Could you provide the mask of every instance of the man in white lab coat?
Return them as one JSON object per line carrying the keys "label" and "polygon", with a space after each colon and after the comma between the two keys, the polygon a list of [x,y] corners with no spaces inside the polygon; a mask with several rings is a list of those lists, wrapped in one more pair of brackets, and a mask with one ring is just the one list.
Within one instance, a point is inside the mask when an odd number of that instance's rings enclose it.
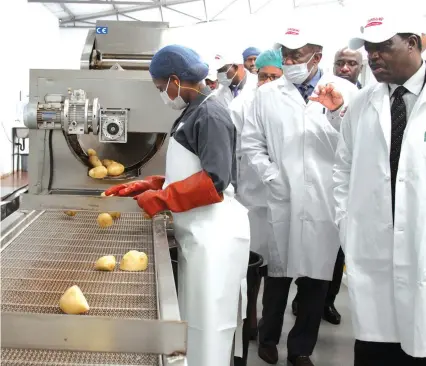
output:
{"label": "man in white lab coat", "polygon": [[[234,361],[234,365],[246,364],[249,339],[256,340],[258,332],[257,309],[257,300],[262,278],[267,275],[267,265],[269,256],[268,241],[272,239],[272,234],[267,219],[266,188],[257,175],[253,168],[249,166],[247,157],[241,155],[241,133],[257,88],[269,82],[279,79],[282,75],[282,58],[280,50],[268,50],[257,56],[255,66],[258,71],[258,84],[253,88],[245,88],[239,96],[233,100],[230,106],[231,117],[237,132],[236,152],[238,172],[237,184],[238,190],[236,199],[247,208],[250,225],[250,251],[259,254],[263,257],[263,264],[258,271],[249,271],[247,278],[248,289],[247,294],[247,317],[244,322],[243,331],[243,355],[244,363],[238,363]],[[264,293],[264,296],[274,296],[274,293]]]}
{"label": "man in white lab coat", "polygon": [[227,108],[229,108],[231,102],[242,92],[244,88],[253,89],[257,84],[257,76],[251,73],[247,70],[245,68],[239,57],[231,54],[227,54],[224,56],[220,55],[216,55],[214,63],[218,73],[217,76],[219,87],[215,92],[216,98],[220,102]]}
{"label": "man in white lab coat", "polygon": [[[334,192],[337,203],[336,217],[346,258],[348,281],[356,342],[355,347],[355,366],[417,366],[426,365],[426,92],[425,88],[426,74],[425,62],[421,58],[421,30],[412,15],[406,18],[378,14],[364,22],[359,38],[351,40],[350,46],[354,49],[364,46],[368,54],[369,64],[378,83],[363,89],[349,105],[341,127],[341,135],[337,151],[334,176],[335,186]],[[327,101],[328,95],[321,98]]]}
{"label": "man in white lab coat", "polygon": [[[339,245],[338,231],[334,221],[334,206],[332,186],[332,170],[340,126],[334,123],[334,116],[321,105],[308,100],[317,87],[331,83],[341,90],[347,102],[358,89],[349,82],[333,75],[324,75],[318,66],[322,56],[322,41],[316,39],[315,33],[296,27],[285,30],[280,41],[284,63],[283,70],[285,76],[258,89],[242,133],[242,153],[248,157],[249,162],[267,188],[268,219],[273,231],[276,245],[270,248],[269,265],[280,268],[280,277],[268,276],[265,281],[265,291],[274,291],[281,295],[279,302],[275,302],[273,308],[264,302],[264,307],[270,310],[263,312],[259,327],[259,356],[271,365],[278,362],[277,346],[280,339],[284,313],[291,281],[299,277],[299,312],[295,325],[288,335],[288,361],[295,366],[313,366],[310,358],[316,343],[328,286],[332,276]],[[329,104],[330,108],[338,107],[341,100]]]}

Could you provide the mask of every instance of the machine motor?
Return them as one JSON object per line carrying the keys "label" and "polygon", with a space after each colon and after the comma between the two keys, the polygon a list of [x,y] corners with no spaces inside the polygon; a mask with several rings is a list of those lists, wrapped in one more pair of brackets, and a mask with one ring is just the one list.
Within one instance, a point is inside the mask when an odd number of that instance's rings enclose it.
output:
{"label": "machine motor", "polygon": [[110,142],[115,143],[127,143],[127,138],[128,110],[123,108],[121,109],[105,109],[101,108],[98,98],[88,99],[85,90],[68,90],[69,97],[67,98],[60,94],[49,94],[45,96],[44,102],[30,103],[26,106],[24,122],[28,128],[49,130],[54,129],[62,129],[68,135],[80,135],[92,133],[99,136],[99,141],[106,143]]}

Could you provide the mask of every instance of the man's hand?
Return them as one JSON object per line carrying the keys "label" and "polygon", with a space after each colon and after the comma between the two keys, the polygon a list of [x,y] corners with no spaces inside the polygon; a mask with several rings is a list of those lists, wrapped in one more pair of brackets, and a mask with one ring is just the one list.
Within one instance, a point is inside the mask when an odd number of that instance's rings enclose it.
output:
{"label": "man's hand", "polygon": [[318,102],[331,111],[335,111],[339,109],[344,104],[344,100],[342,94],[337,90],[333,84],[329,83],[324,86],[323,85],[319,85],[314,92],[318,96],[312,96],[308,98],[312,101]]}

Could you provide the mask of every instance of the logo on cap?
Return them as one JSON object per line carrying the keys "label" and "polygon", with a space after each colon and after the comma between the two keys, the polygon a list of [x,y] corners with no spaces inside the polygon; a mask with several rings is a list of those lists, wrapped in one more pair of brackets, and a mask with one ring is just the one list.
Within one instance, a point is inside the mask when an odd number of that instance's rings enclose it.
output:
{"label": "logo on cap", "polygon": [[300,30],[298,29],[292,28],[288,28],[287,32],[284,34],[288,35],[286,34],[293,35],[298,35],[300,34]]}
{"label": "logo on cap", "polygon": [[373,26],[379,26],[383,24],[384,17],[379,17],[377,18],[372,18],[367,21],[367,25],[363,28],[375,27]]}

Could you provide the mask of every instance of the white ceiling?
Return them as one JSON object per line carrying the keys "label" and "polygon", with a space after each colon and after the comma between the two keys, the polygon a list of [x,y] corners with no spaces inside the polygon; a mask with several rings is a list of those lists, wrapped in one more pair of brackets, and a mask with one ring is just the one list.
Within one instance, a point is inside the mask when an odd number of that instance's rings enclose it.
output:
{"label": "white ceiling", "polygon": [[[404,0],[403,9],[401,5],[402,0],[26,0],[30,3],[42,3],[59,19],[61,27],[91,28],[95,26],[97,20],[124,20],[169,22],[171,27],[177,27],[221,20],[237,21],[257,13],[266,19],[288,14],[297,9],[307,10],[304,12],[316,20],[338,21],[340,10],[345,9],[347,14],[361,13],[359,14],[369,13],[371,9],[392,9],[411,10],[418,14],[426,15],[426,0]],[[324,13],[327,19],[323,19]]]}
{"label": "white ceiling", "polygon": [[169,22],[171,26],[181,26],[218,20],[241,18],[259,12],[273,12],[274,6],[279,5],[289,9],[326,4],[344,4],[346,0],[138,0],[28,0],[29,3],[43,3],[60,21],[60,27],[73,27],[84,28],[93,27],[97,20],[113,20],[158,21]]}

